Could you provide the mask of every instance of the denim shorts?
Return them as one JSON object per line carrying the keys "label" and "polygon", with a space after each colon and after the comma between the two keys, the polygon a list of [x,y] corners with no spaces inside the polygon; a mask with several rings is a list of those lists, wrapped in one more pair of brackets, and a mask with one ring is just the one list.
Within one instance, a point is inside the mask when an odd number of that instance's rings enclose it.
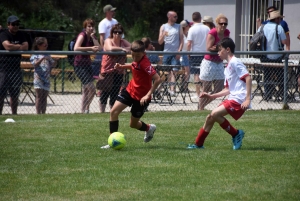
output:
{"label": "denim shorts", "polygon": [[188,55],[182,55],[180,59],[180,61],[181,65],[185,67],[189,67],[190,66],[189,61]]}
{"label": "denim shorts", "polygon": [[[176,55],[164,55],[163,58],[163,64],[166,65],[176,65],[180,66],[181,64],[180,65],[180,60],[178,60],[176,59]],[[173,68],[173,71],[177,71],[180,69],[178,68]]]}

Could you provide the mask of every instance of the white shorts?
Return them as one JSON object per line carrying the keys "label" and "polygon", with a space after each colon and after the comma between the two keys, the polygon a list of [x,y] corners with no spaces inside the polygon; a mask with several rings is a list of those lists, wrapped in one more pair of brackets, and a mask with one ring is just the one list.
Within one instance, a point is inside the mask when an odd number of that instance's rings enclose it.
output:
{"label": "white shorts", "polygon": [[223,62],[218,63],[210,61],[210,60],[203,59],[201,63],[200,70],[200,74],[199,76],[200,80],[207,81],[219,80],[223,80],[225,79],[224,72],[224,67]]}

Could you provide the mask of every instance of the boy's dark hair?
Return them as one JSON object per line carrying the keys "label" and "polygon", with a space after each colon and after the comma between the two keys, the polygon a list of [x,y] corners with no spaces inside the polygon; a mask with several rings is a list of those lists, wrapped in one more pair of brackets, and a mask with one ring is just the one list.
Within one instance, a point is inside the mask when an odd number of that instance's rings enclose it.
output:
{"label": "boy's dark hair", "polygon": [[132,42],[131,47],[131,51],[134,52],[145,52],[145,45],[143,41],[139,40],[136,40]]}
{"label": "boy's dark hair", "polygon": [[140,40],[143,42],[145,46],[145,48],[148,48],[151,43],[151,39],[148,37],[144,37]]}
{"label": "boy's dark hair", "polygon": [[229,47],[232,53],[234,53],[235,49],[235,45],[234,41],[230,38],[223,38],[220,42],[219,40],[218,47],[218,48],[222,48],[222,47],[226,49],[227,48]]}

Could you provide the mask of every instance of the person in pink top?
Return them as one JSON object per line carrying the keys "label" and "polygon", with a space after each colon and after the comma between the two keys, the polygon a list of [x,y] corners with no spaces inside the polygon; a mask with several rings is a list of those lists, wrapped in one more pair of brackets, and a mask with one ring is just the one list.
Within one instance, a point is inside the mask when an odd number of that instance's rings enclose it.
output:
{"label": "person in pink top", "polygon": [[238,120],[242,116],[247,109],[251,108],[251,96],[252,80],[250,75],[246,67],[239,59],[234,56],[235,46],[234,41],[230,38],[223,38],[218,45],[218,54],[220,57],[220,59],[225,59],[228,63],[223,73],[225,77],[224,85],[224,89],[219,92],[214,94],[210,94],[205,92],[200,95],[200,99],[201,98],[205,97],[211,100],[224,96],[228,96],[227,100],[225,100],[206,117],[206,120],[203,126],[199,131],[194,144],[188,146],[187,149],[202,149],[205,147],[203,145],[206,138],[210,132],[216,122],[232,137],[233,146],[233,150],[237,150],[241,148],[244,135],[245,134],[243,130],[237,129],[233,126],[230,123],[225,116],[229,114],[233,119]]}
{"label": "person in pink top", "polygon": [[[224,72],[223,74],[224,69],[223,60],[217,55],[212,55],[208,54],[205,55],[200,68],[200,79],[203,85],[203,92],[208,93],[213,85],[213,91],[210,93],[216,93],[222,90],[223,88],[224,76]],[[216,18],[216,27],[210,30],[207,37],[206,41],[206,45],[207,51],[212,52],[217,52],[217,43],[224,38],[228,38],[231,32],[226,28],[228,24],[228,20],[226,16],[220,13]],[[199,110],[204,110],[204,107],[211,101],[205,97],[199,99]]]}

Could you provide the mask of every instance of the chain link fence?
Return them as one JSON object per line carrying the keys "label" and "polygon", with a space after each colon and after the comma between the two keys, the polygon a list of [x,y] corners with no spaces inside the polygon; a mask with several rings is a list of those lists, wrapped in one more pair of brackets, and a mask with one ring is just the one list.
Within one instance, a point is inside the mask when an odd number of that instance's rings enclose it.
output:
{"label": "chain link fence", "polygon": [[[87,112],[92,113],[109,112],[110,108],[119,92],[122,88],[126,87],[132,76],[130,70],[122,71],[109,70],[115,62],[124,64],[133,62],[131,56],[118,52],[101,52],[96,54],[79,52],[59,51],[35,52],[31,51],[21,52],[13,52],[1,51],[0,78],[2,88],[1,95],[4,100],[2,114],[12,114],[10,102],[11,98],[17,97],[17,114],[37,114],[37,107],[45,107],[44,112],[50,114],[82,113]],[[212,60],[203,59],[203,55],[209,53],[205,52],[193,53],[189,57],[187,52],[173,52],[166,54],[160,51],[154,51],[147,54],[156,69],[162,80],[161,84],[153,95],[151,104],[147,107],[149,111],[175,111],[186,110],[190,111],[197,110],[212,110],[225,98],[219,98],[211,102],[197,98],[200,92],[205,91],[211,93],[215,93],[223,89],[224,83],[224,77],[223,72],[226,62],[215,60],[214,54],[209,55]],[[266,52],[236,52],[235,54],[247,67],[252,78],[252,110],[283,109],[300,110],[299,92],[300,84],[300,52],[291,52],[281,51],[274,54],[285,53],[284,57],[279,62],[267,61],[258,57],[266,56]],[[39,69],[32,66],[32,55],[48,54],[58,62],[50,69],[46,69],[49,63],[41,63]],[[177,54],[181,55],[180,64],[164,65],[168,61],[163,61],[164,56],[168,59]],[[50,81],[49,92],[41,96],[35,87],[46,83]],[[75,54],[85,55],[76,63],[81,67],[73,67],[74,62],[68,59],[68,55],[77,55]],[[99,72],[102,57],[106,59],[107,64],[105,73],[99,79]],[[43,106],[36,105],[37,99],[44,101]],[[89,111],[84,111],[86,105],[90,102]],[[90,80],[94,86],[85,86]],[[199,79],[200,71],[204,72],[201,78]],[[125,110],[130,112],[130,107]],[[93,92],[89,98],[89,92]]]}

